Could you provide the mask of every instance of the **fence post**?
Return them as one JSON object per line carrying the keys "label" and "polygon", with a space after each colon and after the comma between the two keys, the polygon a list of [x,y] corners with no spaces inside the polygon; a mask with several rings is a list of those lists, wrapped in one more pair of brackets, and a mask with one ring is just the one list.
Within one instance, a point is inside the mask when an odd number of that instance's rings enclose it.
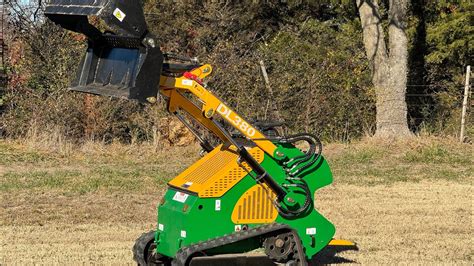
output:
{"label": "fence post", "polygon": [[270,107],[273,114],[278,121],[282,120],[281,119],[281,116],[278,107],[276,106],[273,89],[270,83],[266,69],[266,68],[265,64],[263,60],[260,60],[259,62],[262,74],[264,79],[265,85],[268,91],[270,96],[267,103],[267,107],[265,111],[265,119],[267,119],[267,115],[268,107]]}
{"label": "fence post", "polygon": [[462,110],[461,123],[460,138],[460,142],[463,142],[464,140],[465,123],[465,119],[467,108],[468,99],[470,83],[470,75],[471,69],[470,65],[468,65],[466,71],[466,77],[464,90],[464,94]]}

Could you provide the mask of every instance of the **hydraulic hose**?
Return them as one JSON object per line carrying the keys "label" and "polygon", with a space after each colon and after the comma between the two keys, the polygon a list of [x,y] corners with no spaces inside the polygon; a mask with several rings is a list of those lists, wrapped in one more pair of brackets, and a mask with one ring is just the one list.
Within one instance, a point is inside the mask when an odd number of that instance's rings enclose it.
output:
{"label": "hydraulic hose", "polygon": [[[296,217],[307,211],[310,206],[311,206],[312,198],[311,192],[307,183],[303,178],[296,177],[314,165],[320,157],[323,149],[322,144],[319,138],[312,134],[306,133],[300,133],[283,137],[273,137],[266,138],[272,141],[276,141],[280,143],[290,143],[292,144],[298,141],[306,141],[309,145],[309,149],[301,155],[294,157],[288,161],[282,164],[287,168],[286,171],[291,178],[291,180],[296,180],[301,183],[296,183],[282,186],[290,187],[289,186],[301,188],[305,195],[305,200],[302,206],[296,210],[291,210],[283,208],[280,206],[276,206],[281,216],[288,219]],[[300,168],[298,168],[302,164],[306,164]],[[296,168],[294,172],[290,171]]]}
{"label": "hydraulic hose", "polygon": [[289,218],[293,218],[300,215],[302,213],[306,211],[310,206],[312,197],[311,198],[311,193],[307,184],[305,180],[301,179],[302,184],[293,184],[291,185],[297,187],[302,188],[305,194],[305,201],[302,207],[301,207],[294,211],[281,208],[281,207],[278,208],[281,216],[288,219]]}
{"label": "hydraulic hose", "polygon": [[313,158],[302,167],[291,173],[290,174],[290,175],[295,176],[303,172],[308,169],[320,158],[322,151],[322,145],[321,140],[320,142],[318,138],[318,149],[319,151],[320,152],[312,154],[314,155]]}
{"label": "hydraulic hose", "polygon": [[[292,210],[284,209],[280,207],[279,211],[282,216],[286,218],[293,218],[300,215],[306,211],[310,207],[312,198],[311,192],[307,183],[303,178],[294,178],[306,170],[313,166],[313,164],[317,162],[321,155],[323,147],[322,148],[322,143],[319,138],[312,134],[305,133],[301,133],[280,139],[280,143],[294,143],[297,141],[306,141],[310,146],[308,150],[302,155],[292,158],[291,160],[284,163],[285,166],[291,166],[291,168],[287,169],[287,173],[292,177],[300,182],[300,184],[290,184],[292,186],[300,188],[304,191],[305,195],[305,200],[303,206],[302,206],[296,210]],[[295,171],[291,173],[291,170],[297,168],[300,164],[305,164],[303,167],[299,168]]]}

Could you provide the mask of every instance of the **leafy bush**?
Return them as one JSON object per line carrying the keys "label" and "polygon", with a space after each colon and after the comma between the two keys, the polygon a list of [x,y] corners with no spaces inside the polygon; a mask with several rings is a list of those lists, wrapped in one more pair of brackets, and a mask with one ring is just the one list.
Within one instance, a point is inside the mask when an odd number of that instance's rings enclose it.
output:
{"label": "leafy bush", "polygon": [[[364,52],[359,21],[353,5],[345,4],[324,5],[318,1],[284,3],[279,1],[254,1],[250,3],[211,1],[162,1],[146,0],[144,5],[146,18],[151,30],[158,38],[163,51],[198,57],[204,62],[214,65],[214,73],[208,79],[209,88],[249,120],[280,119],[286,121],[291,132],[305,131],[320,134],[324,140],[351,140],[373,131],[375,115],[374,95]],[[14,43],[10,45],[20,52],[10,58],[11,80],[9,89],[4,98],[6,111],[2,114],[0,124],[3,134],[13,137],[27,136],[31,131],[58,132],[68,138],[78,141],[88,139],[130,142],[155,139],[159,135],[166,135],[166,125],[160,125],[165,115],[165,105],[145,106],[132,102],[67,92],[66,88],[73,77],[85,45],[85,37],[63,30],[44,19],[26,27],[14,27]],[[412,45],[412,55],[420,50],[422,63],[411,67],[426,69],[426,83],[459,81],[459,60],[465,60],[472,48],[471,28],[466,25],[471,5],[463,4],[460,9],[453,9],[449,4],[447,13],[439,4],[427,5],[427,42],[421,46]],[[459,120],[452,115],[459,107],[459,94],[455,85],[442,90],[408,90],[412,93],[431,93],[435,94],[423,108],[409,108],[412,112],[422,116],[424,128],[437,131],[453,127]],[[261,59],[266,66],[272,92],[266,87],[260,68]],[[422,21],[413,19],[409,34],[413,35],[416,22]],[[435,14],[446,13],[437,20]],[[456,28],[452,35],[448,28]],[[417,106],[420,102],[408,102]],[[102,29],[103,25],[94,20]]]}

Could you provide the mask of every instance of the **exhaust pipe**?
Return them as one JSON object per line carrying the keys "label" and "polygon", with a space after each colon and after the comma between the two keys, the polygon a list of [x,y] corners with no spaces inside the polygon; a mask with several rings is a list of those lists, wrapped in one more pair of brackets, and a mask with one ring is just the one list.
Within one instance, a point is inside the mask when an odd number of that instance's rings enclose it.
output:
{"label": "exhaust pipe", "polygon": [[[71,84],[71,90],[94,94],[137,100],[141,102],[154,102],[157,97],[163,62],[163,55],[154,37],[148,30],[143,11],[141,1],[137,0],[51,0],[46,3],[45,14],[49,19],[63,28],[86,35],[88,40],[88,47],[79,67],[75,80]],[[113,32],[102,32],[90,23],[88,17],[96,16],[104,22]]]}

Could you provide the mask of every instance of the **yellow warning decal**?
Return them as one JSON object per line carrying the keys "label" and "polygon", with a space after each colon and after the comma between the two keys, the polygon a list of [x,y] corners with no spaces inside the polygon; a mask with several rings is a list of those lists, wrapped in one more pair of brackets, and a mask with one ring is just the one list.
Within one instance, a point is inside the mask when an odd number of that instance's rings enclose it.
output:
{"label": "yellow warning decal", "polygon": [[125,13],[118,8],[116,8],[113,13],[114,16],[121,22],[125,19],[126,15]]}
{"label": "yellow warning decal", "polygon": [[278,211],[274,206],[272,201],[277,197],[266,185],[259,185],[257,184],[246,191],[240,198],[237,202],[235,206],[231,216],[233,223],[238,224],[261,223],[269,223],[275,221],[278,215]]}

